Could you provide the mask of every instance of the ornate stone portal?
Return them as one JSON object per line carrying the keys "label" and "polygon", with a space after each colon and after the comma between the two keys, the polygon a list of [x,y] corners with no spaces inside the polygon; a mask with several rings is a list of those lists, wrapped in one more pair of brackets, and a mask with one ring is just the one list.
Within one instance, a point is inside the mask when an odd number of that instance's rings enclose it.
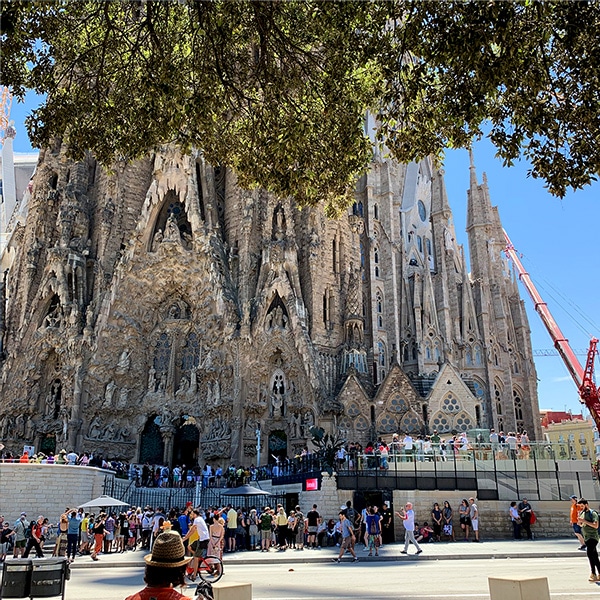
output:
{"label": "ornate stone portal", "polygon": [[168,146],[151,157],[133,164],[117,164],[109,175],[90,158],[73,164],[58,148],[42,152],[26,219],[7,281],[1,373],[0,441],[16,453],[27,443],[44,452],[73,449],[127,460],[187,464],[268,462],[299,453],[309,444],[311,426],[317,424],[360,442],[397,431],[426,432],[434,428],[443,433],[490,426],[538,431],[535,380],[526,320],[514,283],[507,275],[495,239],[484,227],[501,227],[484,187],[472,182],[470,236],[479,258],[470,277],[455,238],[441,174],[433,172],[428,161],[406,167],[385,161],[376,162],[351,211],[338,221],[327,221],[320,207],[299,211],[291,200],[279,201],[260,190],[242,191],[229,170],[209,166],[200,154],[184,155]]}

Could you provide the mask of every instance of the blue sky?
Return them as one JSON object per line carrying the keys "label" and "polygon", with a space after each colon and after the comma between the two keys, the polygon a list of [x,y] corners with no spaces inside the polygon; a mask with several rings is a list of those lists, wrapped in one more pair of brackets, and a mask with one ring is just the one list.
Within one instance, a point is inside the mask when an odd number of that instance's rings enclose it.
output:
{"label": "blue sky", "polygon": [[[562,201],[548,194],[541,181],[527,177],[528,164],[523,161],[510,168],[505,168],[495,156],[494,148],[486,139],[474,145],[474,157],[479,183],[486,171],[492,203],[498,206],[502,222],[524,264],[562,331],[575,350],[588,348],[590,336],[600,338],[600,185],[596,183],[584,190],[568,194]],[[584,407],[580,404],[576,388],[560,357],[536,358],[540,408],[580,412]],[[458,241],[466,246],[466,194],[469,184],[469,159],[467,151],[448,151],[445,163],[446,183],[449,200],[452,208]],[[14,147],[16,152],[31,151],[23,122],[27,113],[37,105],[37,98],[31,93],[23,105],[13,101],[11,117],[18,129]],[[552,348],[552,342],[525,290],[521,286],[521,295],[527,307],[534,349]],[[600,372],[600,361],[596,360],[596,369]],[[586,356],[579,356],[583,364]]]}

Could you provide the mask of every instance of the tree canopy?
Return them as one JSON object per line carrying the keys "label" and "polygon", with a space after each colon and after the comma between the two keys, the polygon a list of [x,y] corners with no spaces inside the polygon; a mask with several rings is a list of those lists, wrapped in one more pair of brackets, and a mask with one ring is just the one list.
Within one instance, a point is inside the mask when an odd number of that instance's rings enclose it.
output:
{"label": "tree canopy", "polygon": [[373,154],[373,142],[364,124],[367,110],[376,117],[375,140],[396,159],[406,162],[430,155],[439,163],[446,148],[467,147],[485,131],[506,165],[524,155],[531,163],[530,175],[544,179],[550,192],[559,196],[590,183],[600,170],[600,6],[599,2],[469,1],[462,2],[267,0],[92,1],[68,0],[51,2],[13,1],[2,6],[2,82],[21,98],[29,88],[47,96],[45,102],[26,121],[34,145],[45,146],[56,136],[63,138],[75,159],[90,149],[105,165],[118,158],[134,159],[168,142],[201,149],[209,162],[233,167],[243,187],[261,186],[281,196],[293,195],[300,207],[324,200],[332,214],[351,201],[355,179],[366,171]]}

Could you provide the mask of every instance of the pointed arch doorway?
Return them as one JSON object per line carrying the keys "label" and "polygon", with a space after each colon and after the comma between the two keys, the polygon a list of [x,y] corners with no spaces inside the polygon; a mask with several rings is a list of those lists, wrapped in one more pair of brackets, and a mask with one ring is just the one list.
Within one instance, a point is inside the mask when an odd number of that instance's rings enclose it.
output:
{"label": "pointed arch doorway", "polygon": [[200,434],[194,417],[188,416],[183,416],[180,423],[175,432],[173,451],[172,467],[185,465],[191,467],[198,465],[199,446]]}
{"label": "pointed arch doorway", "polygon": [[158,422],[161,418],[155,414],[148,419],[141,435],[140,446],[140,453],[139,462],[143,464],[148,463],[152,465],[162,464],[164,453],[164,442]]}

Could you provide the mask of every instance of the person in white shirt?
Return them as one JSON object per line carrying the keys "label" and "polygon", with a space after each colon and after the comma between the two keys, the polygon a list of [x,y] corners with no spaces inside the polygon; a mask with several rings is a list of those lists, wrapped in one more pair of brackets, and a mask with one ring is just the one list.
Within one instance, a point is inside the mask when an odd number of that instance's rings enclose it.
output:
{"label": "person in white shirt", "polygon": [[407,502],[402,513],[396,511],[395,514],[403,520],[403,524],[405,531],[405,543],[404,548],[401,552],[402,554],[406,554],[410,543],[412,542],[415,546],[417,550],[416,555],[422,553],[422,550],[415,538],[414,533],[415,527],[413,506],[411,502]]}
{"label": "person in white shirt", "polygon": [[407,433],[404,438],[403,442],[404,452],[408,461],[411,462],[413,461],[413,441],[411,436]]}
{"label": "person in white shirt", "polygon": [[193,509],[192,511],[193,523],[188,532],[183,539],[184,543],[195,531],[198,535],[198,539],[196,543],[192,544],[193,555],[193,559],[190,565],[192,572],[189,578],[193,581],[196,579],[199,563],[198,559],[205,556],[208,547],[210,536],[209,530],[203,517],[201,509]]}

